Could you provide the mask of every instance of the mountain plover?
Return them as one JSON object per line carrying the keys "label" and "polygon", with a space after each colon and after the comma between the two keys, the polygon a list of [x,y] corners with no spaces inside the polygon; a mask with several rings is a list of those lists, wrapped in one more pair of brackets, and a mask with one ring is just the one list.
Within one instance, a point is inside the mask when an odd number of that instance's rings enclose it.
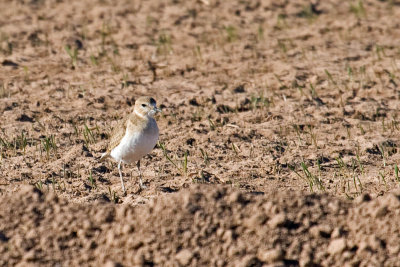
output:
{"label": "mountain plover", "polygon": [[151,151],[156,145],[159,135],[159,131],[154,115],[161,110],[156,107],[156,102],[153,98],[144,96],[137,99],[135,103],[134,111],[119,122],[112,131],[108,147],[106,152],[102,154],[100,160],[103,160],[111,156],[114,160],[118,162],[118,168],[123,192],[126,193],[121,170],[121,164],[124,163],[129,164],[135,161],[139,172],[139,180],[141,188],[145,188],[142,181],[142,174],[140,168],[140,159]]}

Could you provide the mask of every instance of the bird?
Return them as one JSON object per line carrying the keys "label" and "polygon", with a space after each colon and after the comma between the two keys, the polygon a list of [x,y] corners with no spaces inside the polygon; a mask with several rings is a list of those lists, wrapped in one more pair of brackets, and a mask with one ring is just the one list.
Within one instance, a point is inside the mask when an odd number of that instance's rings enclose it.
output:
{"label": "bird", "polygon": [[109,143],[106,151],[100,156],[100,162],[110,157],[114,159],[118,164],[118,169],[123,193],[126,194],[126,189],[124,185],[121,169],[123,163],[128,164],[135,162],[139,173],[139,180],[140,188],[143,189],[147,187],[143,185],[142,177],[142,173],[140,169],[140,162],[141,158],[148,154],[156,146],[159,136],[159,130],[154,116],[157,112],[161,112],[161,109],[157,108],[156,102],[154,98],[147,96],[143,96],[136,99],[133,112],[123,118],[114,128],[110,136]]}

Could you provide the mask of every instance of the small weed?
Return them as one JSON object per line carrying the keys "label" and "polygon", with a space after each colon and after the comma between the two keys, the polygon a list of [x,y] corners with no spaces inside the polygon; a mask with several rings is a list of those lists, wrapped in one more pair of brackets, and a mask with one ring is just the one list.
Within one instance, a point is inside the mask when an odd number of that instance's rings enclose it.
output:
{"label": "small weed", "polygon": [[[353,157],[352,159],[352,166],[353,174],[352,172],[353,179],[353,183],[356,190],[358,193],[358,190],[361,194],[363,190],[363,187],[358,175],[356,175],[357,163],[357,162]],[[358,188],[357,183],[358,181],[359,186],[359,190]]]}
{"label": "small weed", "polygon": [[292,83],[292,87],[298,90],[301,96],[304,96],[304,91],[302,90],[306,87],[304,85],[300,85],[297,81],[298,80],[294,80]]}
{"label": "small weed", "polygon": [[200,151],[202,155],[205,165],[208,166],[209,162],[209,158],[208,153],[201,148],[200,147]]}
{"label": "small weed", "polygon": [[91,170],[88,178],[88,179],[92,188],[97,188],[96,182],[92,174],[92,172]]}
{"label": "small weed", "polygon": [[150,27],[153,23],[155,20],[153,17],[149,16],[147,16],[146,19],[146,27]]}
{"label": "small weed", "polygon": [[356,159],[357,163],[360,171],[361,171],[361,174],[364,174],[364,167],[360,159],[360,157],[358,153],[357,152]]}
{"label": "small weed", "polygon": [[122,79],[122,88],[120,89],[127,88],[129,84],[128,78],[129,80],[128,75],[129,74],[124,73]]}
{"label": "small weed", "polygon": [[239,155],[239,151],[237,147],[234,143],[231,143],[232,149],[235,153],[237,157]]}
{"label": "small weed", "polygon": [[313,144],[314,142],[315,147],[318,148],[317,142],[317,138],[316,134],[313,130],[313,126],[309,125],[307,126],[308,128],[308,132],[310,136],[310,143]]}
{"label": "small weed", "polygon": [[[296,175],[305,181],[306,181],[309,187],[311,192],[314,192],[314,186],[317,186],[318,189],[322,191],[325,191],[325,185],[324,187],[323,182],[321,179],[310,172],[307,166],[304,162],[301,162],[301,166],[304,176],[297,172],[293,166],[289,166]],[[320,170],[320,165],[319,168]]]}
{"label": "small weed", "polygon": [[399,169],[397,164],[395,164],[394,169],[394,170],[396,181],[400,183],[399,173]]}
{"label": "small weed", "polygon": [[0,98],[10,97],[10,92],[7,91],[6,88],[5,84],[1,84],[0,89]]}
{"label": "small weed", "polygon": [[23,66],[24,76],[24,81],[27,83],[29,83],[29,70],[27,66]]}
{"label": "small weed", "polygon": [[65,45],[64,48],[68,55],[70,56],[72,67],[75,69],[77,66],[78,51],[77,48],[73,48],[73,50],[70,45]]}
{"label": "small weed", "polygon": [[394,119],[393,118],[390,124],[390,128],[391,132],[392,133],[397,130],[398,131],[400,130],[399,126],[399,122]]}
{"label": "small weed", "polygon": [[300,129],[299,125],[293,124],[295,125],[292,125],[296,133],[300,144],[302,143],[301,135],[300,130]]}
{"label": "small weed", "polygon": [[277,20],[275,28],[279,30],[281,30],[288,27],[288,25],[286,21],[287,16],[284,14],[280,14],[277,16]]}
{"label": "small weed", "polygon": [[325,72],[328,77],[329,81],[333,84],[336,86],[334,87],[337,87],[337,83],[333,78],[333,77],[327,69],[325,69]]}
{"label": "small weed", "polygon": [[159,141],[158,144],[158,145],[162,150],[165,158],[171,163],[178,169],[179,169],[177,165],[168,154],[167,150],[165,146],[165,144],[164,144]]}
{"label": "small weed", "polygon": [[209,125],[211,130],[214,131],[216,129],[216,125],[215,124],[211,118],[208,118]]}
{"label": "small weed", "polygon": [[380,176],[386,188],[388,186],[386,181],[385,176],[382,172],[379,172],[379,176]]}
{"label": "small weed", "polygon": [[203,120],[202,119],[203,115],[203,111],[202,111],[198,109],[196,111],[192,113],[191,121],[194,122]]}
{"label": "small weed", "polygon": [[286,45],[284,41],[283,40],[279,40],[278,38],[278,46],[283,53],[283,54],[287,55],[286,54],[288,50]]}
{"label": "small weed", "polygon": [[225,31],[227,35],[227,38],[226,38],[228,42],[232,42],[237,40],[238,37],[236,28],[230,25],[230,26],[225,27]]}
{"label": "small weed", "polygon": [[337,164],[338,162],[339,167],[341,170],[345,170],[348,171],[347,164],[346,165],[341,157],[337,157],[339,158],[336,158]]}
{"label": "small weed", "polygon": [[3,153],[7,153],[7,151],[13,152],[13,155],[17,155],[17,150],[22,150],[23,154],[25,155],[27,146],[32,146],[36,144],[33,138],[28,139],[26,135],[25,131],[21,131],[21,134],[15,137],[10,141],[9,141],[4,137],[5,138],[0,137],[0,150],[2,157],[7,156]]}
{"label": "small weed", "polygon": [[279,89],[282,90],[287,89],[287,87],[283,81],[282,81],[278,75],[274,73],[273,76],[274,74],[274,76],[277,80],[280,85]]}
{"label": "small weed", "polygon": [[364,129],[361,124],[359,124],[357,125],[360,130],[362,135],[365,135],[366,131]]}
{"label": "small weed", "polygon": [[364,7],[363,2],[364,1],[360,0],[355,3],[351,4],[350,5],[350,12],[354,13],[355,16],[359,18],[364,17],[366,17],[366,11]]}
{"label": "small weed", "polygon": [[[82,134],[83,132],[84,141],[87,147],[91,144],[95,143],[96,140],[92,131],[86,124],[84,124],[84,128]],[[97,125],[96,127],[93,129],[96,129]]]}
{"label": "small weed", "polygon": [[113,191],[110,187],[108,187],[109,191],[110,200],[116,204],[119,203],[120,198],[119,197],[116,193],[117,192]]}
{"label": "small weed", "polygon": [[314,6],[311,4],[307,4],[309,5],[304,5],[302,11],[297,15],[300,17],[305,18],[310,22],[316,18],[319,12],[316,11]]}
{"label": "small weed", "polygon": [[348,139],[351,139],[351,135],[350,126],[346,127],[348,126],[344,127],[346,128],[347,136]]}
{"label": "small weed", "polygon": [[385,124],[385,119],[386,118],[382,117],[382,121],[381,124],[383,133],[385,133],[387,129],[386,125]]}
{"label": "small weed", "polygon": [[47,160],[50,158],[50,154],[52,150],[55,156],[57,155],[57,147],[55,137],[54,135],[50,135],[49,137],[45,137],[41,139],[41,141],[42,147],[44,152],[46,152],[46,156]]}
{"label": "small weed", "polygon": [[264,30],[261,24],[260,24],[257,29],[257,40],[260,41],[264,40]]}
{"label": "small weed", "polygon": [[[11,55],[13,52],[13,46],[12,42],[9,41],[9,36],[6,34],[2,32],[0,34],[0,52],[7,56]],[[3,41],[5,44],[5,46],[2,45]]]}
{"label": "small weed", "polygon": [[161,33],[158,38],[156,42],[157,52],[157,54],[161,55],[165,55],[164,56],[172,53],[172,46],[171,37],[169,34],[165,33]]}
{"label": "small weed", "polygon": [[378,59],[378,60],[382,60],[383,56],[386,56],[385,51],[383,46],[377,45],[375,47],[375,52]]}
{"label": "small weed", "polygon": [[107,57],[108,62],[110,63],[111,69],[114,73],[119,73],[121,71],[121,67],[118,65],[117,64],[111,57]]}
{"label": "small weed", "polygon": [[43,184],[41,180],[39,180],[36,184],[35,182],[35,187],[40,190],[43,190]]}
{"label": "small weed", "polygon": [[346,67],[348,75],[351,81],[353,78],[353,69],[349,66],[347,66],[347,69]]}
{"label": "small weed", "polygon": [[188,151],[185,151],[183,160],[180,162],[181,168],[178,166],[179,162],[174,160],[170,157],[164,143],[163,145],[159,140],[158,145],[162,150],[164,155],[164,156],[183,176],[187,176],[188,166]]}
{"label": "small weed", "polygon": [[52,179],[51,180],[53,192],[56,192],[56,188],[55,187],[57,183],[54,177],[52,175]]}
{"label": "small weed", "polygon": [[314,85],[312,83],[308,84],[310,85],[310,89],[312,98],[314,98],[318,97],[318,96],[315,89]]}
{"label": "small weed", "polygon": [[203,60],[202,51],[201,53],[201,48],[198,44],[195,48],[194,53],[197,58],[201,61]]}
{"label": "small weed", "polygon": [[90,55],[90,60],[91,62],[94,66],[98,66],[98,60],[94,55]]}
{"label": "small weed", "polygon": [[27,139],[24,133],[24,131],[22,131],[20,136],[18,136],[17,140],[22,148],[23,150],[24,155],[26,151],[26,147],[28,143]]}
{"label": "small weed", "polygon": [[188,151],[185,151],[184,156],[183,165],[182,163],[183,167],[181,168],[183,168],[183,172],[185,175],[186,176],[187,176],[188,166]]}
{"label": "small weed", "polygon": [[269,98],[266,97],[265,98],[263,93],[259,94],[261,95],[252,95],[250,99],[251,108],[253,111],[260,108],[269,107],[271,102]]}
{"label": "small weed", "polygon": [[105,56],[107,53],[105,48],[106,44],[106,40],[108,36],[109,36],[111,31],[110,28],[109,23],[108,25],[105,21],[102,25],[101,34],[101,56]]}
{"label": "small weed", "polygon": [[77,138],[79,135],[79,134],[81,131],[75,122],[72,121],[71,123],[74,129],[74,132]]}
{"label": "small weed", "polygon": [[386,167],[386,162],[385,149],[383,144],[381,144],[378,146],[379,150],[379,151],[381,154],[383,162],[383,166]]}

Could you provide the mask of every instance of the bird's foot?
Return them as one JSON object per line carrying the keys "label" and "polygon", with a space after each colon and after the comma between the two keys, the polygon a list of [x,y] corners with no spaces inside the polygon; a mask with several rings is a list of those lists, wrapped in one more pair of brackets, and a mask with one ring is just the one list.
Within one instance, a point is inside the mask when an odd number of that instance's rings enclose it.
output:
{"label": "bird's foot", "polygon": [[142,180],[143,179],[139,179],[140,190],[141,189],[147,189],[147,186],[145,185],[144,184]]}
{"label": "bird's foot", "polygon": [[143,189],[147,189],[148,187],[142,183],[140,183],[140,188]]}

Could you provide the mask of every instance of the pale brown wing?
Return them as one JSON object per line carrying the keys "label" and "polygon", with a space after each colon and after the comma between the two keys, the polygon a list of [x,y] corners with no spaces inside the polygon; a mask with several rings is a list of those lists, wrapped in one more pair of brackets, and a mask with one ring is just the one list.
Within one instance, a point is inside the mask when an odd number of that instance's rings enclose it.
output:
{"label": "pale brown wing", "polygon": [[117,146],[118,146],[121,140],[124,136],[126,132],[127,124],[129,116],[127,116],[121,120],[114,128],[111,134],[108,147],[107,149],[107,153],[110,153],[112,149],[113,149]]}

